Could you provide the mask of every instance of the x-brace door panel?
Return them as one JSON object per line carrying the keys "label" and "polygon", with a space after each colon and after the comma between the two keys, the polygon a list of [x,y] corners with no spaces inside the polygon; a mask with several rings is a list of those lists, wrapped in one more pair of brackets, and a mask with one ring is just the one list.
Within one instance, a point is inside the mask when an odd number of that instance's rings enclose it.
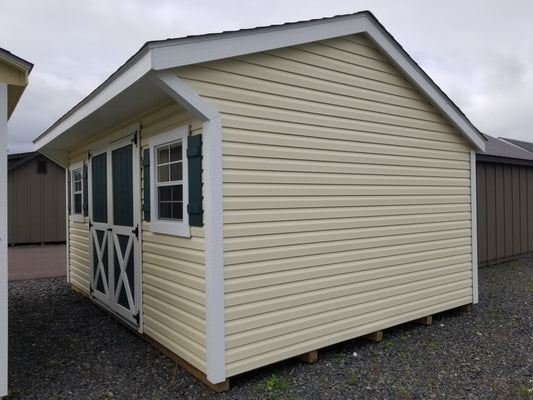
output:
{"label": "x-brace door panel", "polygon": [[90,205],[92,253],[92,291],[93,297],[125,320],[141,329],[140,322],[140,254],[139,231],[140,205],[135,199],[135,195],[138,191],[138,177],[135,172],[138,165],[138,157],[136,145],[130,140],[121,140],[91,158]]}

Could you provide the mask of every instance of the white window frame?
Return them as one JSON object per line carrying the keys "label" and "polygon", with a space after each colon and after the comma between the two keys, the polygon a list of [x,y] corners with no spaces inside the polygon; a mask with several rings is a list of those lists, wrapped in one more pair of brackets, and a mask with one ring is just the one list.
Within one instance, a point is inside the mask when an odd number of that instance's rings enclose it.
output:
{"label": "white window frame", "polygon": [[[83,168],[84,164],[83,161],[71,165],[69,169],[70,179],[70,193],[71,199],[70,197],[71,211],[71,220],[75,222],[81,222],[81,223],[85,222],[85,218],[83,208],[84,210],[84,205],[83,201],[84,199]],[[74,206],[74,194],[75,196],[74,185],[73,172],[78,169],[81,169],[81,173],[82,179],[81,183],[82,187],[81,188],[81,194],[82,202],[81,213],[75,213]]]}
{"label": "white window frame", "polygon": [[[187,210],[188,198],[188,170],[187,147],[187,139],[189,131],[189,127],[184,125],[155,136],[149,139],[151,184],[150,193],[150,228],[151,232],[184,237],[190,237],[190,228]],[[155,149],[160,146],[177,141],[182,140],[182,159],[183,187],[183,219],[180,221],[159,219],[158,212],[159,204],[158,200],[157,179],[157,153]]]}

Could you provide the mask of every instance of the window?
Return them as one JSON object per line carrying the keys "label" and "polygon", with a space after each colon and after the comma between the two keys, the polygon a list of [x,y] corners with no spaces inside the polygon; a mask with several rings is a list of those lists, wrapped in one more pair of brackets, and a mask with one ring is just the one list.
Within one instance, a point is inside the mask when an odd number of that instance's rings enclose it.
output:
{"label": "window", "polygon": [[158,195],[158,219],[162,220],[183,221],[183,144],[181,139],[173,142],[156,147],[155,151],[156,157],[157,178],[156,183]]}
{"label": "window", "polygon": [[79,163],[72,166],[70,172],[70,209],[73,221],[84,222],[84,206],[83,202],[84,196],[84,184],[83,163]]}
{"label": "window", "polygon": [[150,191],[151,200],[150,223],[151,230],[155,232],[190,237],[190,230],[187,211],[186,209],[188,196],[186,147],[188,132],[188,126],[183,126],[151,138],[149,142],[150,148],[150,159],[152,160],[151,177],[152,187]]}

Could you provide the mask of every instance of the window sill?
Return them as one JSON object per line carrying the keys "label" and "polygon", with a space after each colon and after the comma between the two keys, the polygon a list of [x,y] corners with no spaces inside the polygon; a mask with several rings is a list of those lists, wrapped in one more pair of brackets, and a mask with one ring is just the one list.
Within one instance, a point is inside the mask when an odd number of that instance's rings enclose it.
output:
{"label": "window sill", "polygon": [[190,238],[191,236],[190,227],[184,223],[177,222],[163,221],[150,221],[150,231],[153,233],[163,234],[182,237]]}

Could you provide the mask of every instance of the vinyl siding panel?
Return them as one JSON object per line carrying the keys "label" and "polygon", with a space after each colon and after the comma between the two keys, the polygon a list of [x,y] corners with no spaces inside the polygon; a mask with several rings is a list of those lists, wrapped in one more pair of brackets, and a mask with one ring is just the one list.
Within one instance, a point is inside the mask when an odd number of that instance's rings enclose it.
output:
{"label": "vinyl siding panel", "polygon": [[470,171],[470,146],[456,131],[363,36],[352,36],[225,60],[177,70],[177,74],[221,113],[223,122],[224,248],[226,350],[227,377],[276,361],[394,325],[472,302]]}
{"label": "vinyl siding panel", "polygon": [[[154,233],[150,232],[150,223],[145,221],[142,225],[143,303],[143,323],[144,333],[157,341],[170,350],[202,371],[206,373],[205,271],[204,240],[203,228],[192,227],[190,238],[186,238]],[[174,102],[168,102],[144,115],[142,119],[142,130],[141,145],[147,149],[149,137],[183,125],[189,125],[192,134],[201,133],[201,123],[193,118],[189,113]],[[151,166],[155,165],[151,159]]]}
{"label": "vinyl siding panel", "polygon": [[90,254],[89,249],[90,245],[89,236],[89,227],[88,222],[84,223],[73,222],[69,220],[69,271],[70,283],[89,296],[90,290],[91,275],[90,268]]}

